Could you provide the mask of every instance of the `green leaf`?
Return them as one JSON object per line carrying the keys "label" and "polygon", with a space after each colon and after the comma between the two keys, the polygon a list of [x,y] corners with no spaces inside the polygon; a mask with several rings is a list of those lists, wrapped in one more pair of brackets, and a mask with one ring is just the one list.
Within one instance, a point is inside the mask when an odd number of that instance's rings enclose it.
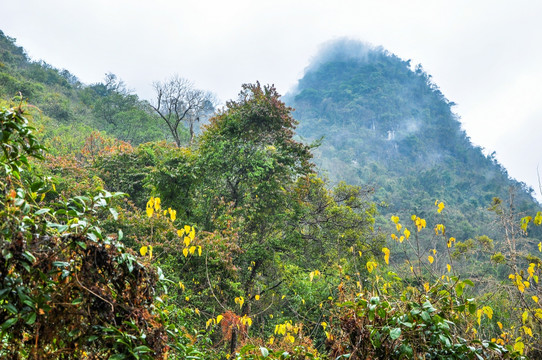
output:
{"label": "green leaf", "polygon": [[421,314],[421,318],[426,322],[430,322],[431,321],[431,317],[429,313],[425,311],[424,310]]}
{"label": "green leaf", "polygon": [[462,282],[458,282],[460,283],[457,283],[455,287],[456,293],[459,297],[460,296],[463,294],[464,284]]}
{"label": "green leaf", "polygon": [[48,208],[43,208],[39,210],[34,213],[34,215],[38,216],[49,212],[52,210]]}
{"label": "green leaf", "polygon": [[110,355],[109,360],[122,360],[126,358],[126,356],[122,354],[115,354],[111,356]]}
{"label": "green leaf", "polygon": [[34,312],[32,312],[28,317],[26,321],[26,322],[27,325],[31,325],[35,323],[37,316],[38,315]]}
{"label": "green leaf", "polygon": [[390,338],[394,340],[398,339],[400,337],[401,333],[401,329],[399,328],[395,328],[390,331]]}
{"label": "green leaf", "polygon": [[76,305],[82,303],[83,301],[83,299],[82,298],[78,298],[74,300],[70,303],[73,305]]}
{"label": "green leaf", "polygon": [[9,303],[3,306],[3,307],[12,314],[16,315],[18,312],[17,308],[13,305],[13,304]]}
{"label": "green leaf", "polygon": [[118,218],[118,212],[113,208],[109,208],[109,210],[113,216],[114,220],[117,220]]}
{"label": "green leaf", "polygon": [[264,358],[267,357],[268,357],[269,353],[268,349],[264,347],[260,347],[260,349],[261,353]]}
{"label": "green leaf", "polygon": [[51,264],[55,267],[68,267],[69,265],[69,263],[68,262],[56,261],[55,261]]}
{"label": "green leaf", "polygon": [[11,318],[6,321],[2,324],[2,330],[6,330],[7,329],[13,325],[18,321],[18,318],[14,317],[16,318]]}

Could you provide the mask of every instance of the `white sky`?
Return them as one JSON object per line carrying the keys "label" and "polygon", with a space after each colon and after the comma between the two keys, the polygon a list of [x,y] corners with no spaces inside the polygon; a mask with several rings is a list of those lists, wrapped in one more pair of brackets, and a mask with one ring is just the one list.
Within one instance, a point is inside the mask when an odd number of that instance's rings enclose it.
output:
{"label": "white sky", "polygon": [[539,135],[542,121],[542,0],[457,0],[451,1],[429,0],[272,0],[193,1],[189,0],[0,0],[0,28],[8,36],[15,37],[33,59],[41,59],[58,68],[66,68],[86,83],[100,82],[106,72],[114,72],[143,98],[150,99],[152,95],[151,83],[176,73],[195,82],[197,87],[215,92],[222,101],[235,97],[244,82],[274,83],[283,95],[295,84],[323,42],[345,36],[381,46],[404,59],[412,59],[413,64],[421,63],[448,99],[458,104],[455,109],[474,144],[484,147],[486,153],[497,152],[497,158],[509,171],[510,175],[538,190],[537,165],[542,162],[542,142]]}

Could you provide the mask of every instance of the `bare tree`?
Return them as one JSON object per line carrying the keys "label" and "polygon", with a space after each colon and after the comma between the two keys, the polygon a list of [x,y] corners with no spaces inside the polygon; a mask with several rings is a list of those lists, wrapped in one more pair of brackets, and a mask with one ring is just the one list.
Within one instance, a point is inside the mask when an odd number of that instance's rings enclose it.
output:
{"label": "bare tree", "polygon": [[194,138],[194,127],[195,123],[210,115],[214,109],[216,101],[213,95],[209,92],[195,89],[193,83],[184,78],[175,75],[163,82],[157,82],[153,83],[156,95],[156,101],[150,105],[166,123],[177,145],[180,146],[180,140],[179,127],[181,122],[185,122],[189,128],[190,136],[190,143]]}

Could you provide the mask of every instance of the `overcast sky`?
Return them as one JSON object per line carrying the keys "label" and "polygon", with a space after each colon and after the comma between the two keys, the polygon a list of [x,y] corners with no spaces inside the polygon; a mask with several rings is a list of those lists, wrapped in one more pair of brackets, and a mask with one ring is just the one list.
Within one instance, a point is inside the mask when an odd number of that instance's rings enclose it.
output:
{"label": "overcast sky", "polygon": [[448,99],[458,104],[455,109],[474,144],[484,147],[487,154],[496,151],[498,160],[508,169],[511,176],[532,186],[538,191],[537,168],[542,159],[542,142],[540,138],[542,119],[542,0],[458,0],[450,1],[428,0],[309,0],[252,0],[211,1],[161,0],[0,0],[0,29],[17,40],[34,60],[42,59],[55,67],[67,69],[86,83],[100,82],[106,72],[115,73],[143,98],[152,98],[152,82],[176,73],[193,81],[199,88],[212,91],[223,101],[235,97],[242,83],[251,82],[274,83],[283,95],[295,85],[322,43],[344,36],[381,46],[414,64],[421,63]]}

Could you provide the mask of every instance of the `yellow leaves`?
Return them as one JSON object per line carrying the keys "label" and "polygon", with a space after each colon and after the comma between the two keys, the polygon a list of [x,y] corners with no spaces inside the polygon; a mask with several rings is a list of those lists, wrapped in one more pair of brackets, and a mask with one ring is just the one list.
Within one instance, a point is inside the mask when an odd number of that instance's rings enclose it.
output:
{"label": "yellow leaves", "polygon": [[153,216],[154,210],[152,206],[149,206],[149,205],[147,202],[146,213],[149,218]]}
{"label": "yellow leaves", "polygon": [[482,309],[485,314],[486,314],[489,319],[492,319],[493,315],[493,310],[492,308],[488,306],[484,306]]}
{"label": "yellow leaves", "polygon": [[321,325],[322,326],[325,331],[327,327],[327,323],[326,322],[322,322]]}
{"label": "yellow leaves", "polygon": [[146,256],[147,252],[149,255],[149,259],[152,259],[153,253],[153,248],[150,244],[149,246],[142,246],[140,249],[140,253],[142,256]]}
{"label": "yellow leaves", "polygon": [[185,225],[181,230],[177,230],[177,235],[181,238],[183,238],[183,242],[185,246],[183,250],[183,254],[186,258],[189,254],[193,255],[197,251],[199,257],[202,253],[202,247],[198,245],[194,245],[190,246],[190,245],[195,238],[195,228],[189,225]]}
{"label": "yellow leaves", "polygon": [[140,252],[141,256],[145,256],[146,255],[148,251],[148,247],[147,246],[143,246],[140,248]]}
{"label": "yellow leaves", "polygon": [[391,216],[391,221],[396,224],[396,228],[398,232],[401,230],[402,226],[399,222],[399,217],[397,216]]}
{"label": "yellow leaves", "polygon": [[503,326],[501,322],[497,322],[498,327],[499,325],[500,330],[504,329],[503,328]]}
{"label": "yellow leaves", "polygon": [[532,218],[531,216],[527,216],[520,219],[520,226],[522,230],[526,232],[527,230],[528,225]]}
{"label": "yellow leaves", "polygon": [[450,272],[451,272],[451,265],[449,264],[447,264],[447,271]]}
{"label": "yellow leaves", "polygon": [[478,309],[476,313],[477,315],[477,322],[480,327],[481,324],[481,317],[483,313],[483,310],[482,309]]}
{"label": "yellow leaves", "polygon": [[442,211],[445,207],[444,203],[442,202],[441,201],[438,205],[438,207],[437,212],[439,213],[443,212]]}
{"label": "yellow leaves", "polygon": [[426,226],[426,220],[424,219],[422,219],[415,215],[411,215],[413,216],[411,218],[414,223],[416,227],[418,232],[420,232],[422,228],[425,228]]}
{"label": "yellow leaves", "polygon": [[429,282],[428,284],[427,282],[423,284],[424,288],[426,292],[429,292],[430,288]]}
{"label": "yellow leaves", "polygon": [[524,325],[527,321],[529,317],[529,313],[526,309],[522,314],[522,322]]}
{"label": "yellow leaves", "polygon": [[450,237],[447,242],[447,247],[450,248],[451,248],[452,244],[453,243],[457,240],[453,237]]}
{"label": "yellow leaves", "polygon": [[542,212],[538,211],[534,219],[534,224],[538,226],[542,224]]}
{"label": "yellow leaves", "polygon": [[[157,213],[160,210],[161,206],[161,202],[160,197],[159,199],[158,197],[154,199],[154,208]],[[151,198],[152,200],[152,197]]]}
{"label": "yellow leaves", "polygon": [[389,264],[390,252],[390,250],[389,249],[384,247],[383,249],[382,247],[382,252],[384,253],[384,257],[386,264]]}
{"label": "yellow leaves", "polygon": [[538,246],[539,252],[542,252],[542,242],[539,242]]}
{"label": "yellow leaves", "polygon": [[287,333],[285,337],[285,339],[291,342],[292,343],[296,342],[295,341],[295,338],[289,333]]}
{"label": "yellow leaves", "polygon": [[389,236],[391,236],[391,238],[397,241],[398,239],[398,237],[394,234],[393,233]]}
{"label": "yellow leaves", "polygon": [[366,264],[367,269],[369,273],[372,273],[373,270],[376,269],[376,268],[378,264],[376,262],[372,261],[368,261]]}
{"label": "yellow leaves", "polygon": [[216,324],[216,320],[213,318],[211,318],[207,320],[206,324],[206,328],[208,328],[210,325],[215,324]]}
{"label": "yellow leaves", "polygon": [[169,209],[167,210],[170,215],[170,219],[173,223],[176,219],[176,212],[177,214],[176,210],[172,210],[171,208],[167,208]]}
{"label": "yellow leaves", "polygon": [[149,218],[151,218],[156,211],[157,215],[158,216],[159,216],[160,206],[161,201],[159,197],[153,198],[155,197],[150,197],[150,198],[146,205],[146,213]]}
{"label": "yellow leaves", "polygon": [[530,263],[528,268],[527,271],[529,275],[528,279],[532,278],[534,274],[536,264],[532,263]]}
{"label": "yellow leaves", "polygon": [[273,345],[274,341],[274,336],[271,336],[268,341],[267,343],[270,345]]}
{"label": "yellow leaves", "polygon": [[182,290],[183,292],[185,290],[185,286],[180,280],[179,282],[179,286]]}
{"label": "yellow leaves", "polygon": [[522,328],[525,334],[527,334],[531,337],[533,337],[533,333],[531,328],[526,326],[522,326]]}
{"label": "yellow leaves", "polygon": [[439,235],[439,231],[443,236],[445,233],[445,226],[442,224],[437,224],[435,227],[435,235]]}
{"label": "yellow leaves", "polygon": [[514,276],[514,274],[510,274],[509,277],[509,279],[513,280],[515,284],[519,291],[523,293],[524,292],[526,287],[529,287],[529,282],[523,280],[522,276],[516,273]]}
{"label": "yellow leaves", "polygon": [[520,337],[516,339],[516,343],[514,345],[514,350],[518,352],[522,355],[523,355],[524,349],[524,344],[521,340],[521,337]]}
{"label": "yellow leaves", "polygon": [[223,315],[218,315],[216,319],[216,324],[218,325],[223,318]]}
{"label": "yellow leaves", "polygon": [[283,335],[286,341],[293,343],[295,342],[295,337],[291,334],[298,334],[300,330],[300,326],[298,324],[294,325],[292,324],[291,320],[288,320],[282,324],[276,324],[274,334],[277,335]]}
{"label": "yellow leaves", "polygon": [[240,307],[241,310],[244,303],[244,298],[242,297],[236,297],[235,299],[235,303],[239,305]]}
{"label": "yellow leaves", "polygon": [[411,233],[410,232],[406,227],[404,230],[404,235],[406,239],[409,239]]}
{"label": "yellow leaves", "polygon": [[429,254],[428,259],[428,260],[431,265],[434,261],[434,257],[430,255]]}
{"label": "yellow leaves", "polygon": [[538,303],[539,302],[539,298],[535,295],[534,296],[533,294],[532,299],[535,303]]}
{"label": "yellow leaves", "polygon": [[260,295],[255,295],[255,300],[258,301],[260,300]]}
{"label": "yellow leaves", "polygon": [[481,318],[484,313],[489,319],[492,319],[493,315],[493,310],[492,308],[488,306],[485,306],[480,309],[478,309],[476,313],[477,317],[477,321],[478,325],[481,325]]}
{"label": "yellow leaves", "polygon": [[309,277],[311,282],[312,282],[314,277],[318,276],[322,273],[319,272],[319,270],[315,270],[311,272],[310,271]]}

